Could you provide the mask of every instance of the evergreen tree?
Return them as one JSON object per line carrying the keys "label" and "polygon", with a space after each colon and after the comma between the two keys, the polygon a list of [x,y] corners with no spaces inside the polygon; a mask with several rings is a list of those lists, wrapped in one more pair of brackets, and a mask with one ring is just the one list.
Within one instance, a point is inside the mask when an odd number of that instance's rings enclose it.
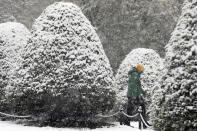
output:
{"label": "evergreen tree", "polygon": [[4,94],[4,90],[8,83],[14,79],[13,76],[14,73],[19,66],[19,65],[21,62],[21,52],[22,52],[24,47],[27,43],[27,40],[30,33],[28,29],[23,25],[19,23],[13,22],[6,22],[8,23],[4,23],[0,24],[0,97],[2,101]]}
{"label": "evergreen tree", "polygon": [[139,49],[132,50],[126,57],[123,61],[119,68],[115,78],[117,89],[116,87],[116,91],[118,95],[118,101],[119,105],[121,102],[123,105],[127,102],[127,98],[126,94],[128,87],[128,73],[134,66],[135,68],[137,64],[142,64],[145,68],[144,73],[142,73],[141,78],[141,80],[142,88],[147,91],[147,99],[146,101],[150,104],[151,99],[152,91],[154,87],[156,82],[159,80],[160,76],[160,72],[163,67],[163,61],[157,53],[153,50],[152,49],[138,48]]}
{"label": "evergreen tree", "polygon": [[97,123],[96,114],[110,110],[113,106],[115,95],[114,91],[112,90],[114,81],[112,69],[111,69],[108,58],[106,56],[99,38],[91,24],[83,14],[79,7],[70,3],[58,2],[51,5],[44,10],[42,14],[38,17],[33,25],[31,39],[30,39],[23,55],[24,60],[20,69],[17,74],[18,78],[16,81],[16,88],[11,96],[14,97],[15,108],[21,113],[29,113],[40,117],[41,123],[53,126],[59,126],[63,125],[70,126],[90,126]]}
{"label": "evergreen tree", "polygon": [[196,26],[197,18],[197,0],[186,0],[183,7],[181,16],[173,33],[169,42],[166,47],[166,55],[165,62],[167,70],[163,77],[162,76],[161,86],[159,90],[160,96],[156,102],[154,101],[156,107],[153,113],[154,118],[153,119],[153,123],[156,130],[161,131],[167,131],[171,130],[176,131],[197,131],[197,88],[196,84],[197,74],[197,36],[196,38],[197,30]]}

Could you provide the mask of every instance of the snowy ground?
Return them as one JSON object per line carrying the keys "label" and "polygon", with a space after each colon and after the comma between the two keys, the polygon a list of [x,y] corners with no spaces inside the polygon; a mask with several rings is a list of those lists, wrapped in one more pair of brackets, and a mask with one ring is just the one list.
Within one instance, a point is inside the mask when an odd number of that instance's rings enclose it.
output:
{"label": "snowy ground", "polygon": [[138,123],[131,123],[132,126],[134,126],[134,128],[126,126],[120,126],[118,123],[117,126],[111,127],[110,128],[108,127],[94,129],[80,128],[59,128],[45,127],[39,128],[41,127],[35,127],[25,126],[17,124],[15,124],[12,122],[4,121],[0,121],[0,130],[3,131],[121,131],[119,130],[124,131],[154,131],[150,129],[139,130],[138,127]]}

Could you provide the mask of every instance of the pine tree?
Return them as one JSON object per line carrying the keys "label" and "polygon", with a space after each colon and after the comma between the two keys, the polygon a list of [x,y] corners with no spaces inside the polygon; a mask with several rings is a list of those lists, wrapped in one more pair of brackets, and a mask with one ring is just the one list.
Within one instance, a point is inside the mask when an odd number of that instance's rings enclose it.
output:
{"label": "pine tree", "polygon": [[173,33],[169,42],[166,46],[166,55],[165,62],[167,70],[162,78],[160,90],[161,95],[155,103],[158,109],[154,110],[154,114],[153,123],[156,130],[161,131],[167,131],[171,130],[176,131],[193,131],[197,130],[197,87],[196,83],[197,75],[197,43],[196,45],[197,39],[196,35],[197,30],[196,26],[197,18],[196,20],[197,10],[197,0],[186,0],[183,7],[181,16]]}
{"label": "pine tree", "polygon": [[139,49],[135,49],[130,52],[123,61],[119,68],[115,78],[117,88],[116,88],[118,96],[118,101],[119,105],[121,102],[123,105],[127,102],[127,98],[126,94],[128,87],[128,73],[134,66],[135,68],[137,64],[142,64],[145,68],[144,73],[142,73],[141,77],[141,81],[142,87],[146,92],[147,90],[147,102],[150,104],[151,99],[152,91],[154,87],[156,82],[159,80],[160,72],[163,67],[163,61],[158,54],[153,50],[152,49],[138,48]]}
{"label": "pine tree", "polygon": [[6,22],[8,23],[4,23],[0,24],[0,97],[2,101],[4,95],[4,91],[5,87],[9,84],[9,82],[13,80],[15,78],[12,78],[14,73],[19,66],[19,65],[21,62],[21,52],[22,52],[24,47],[27,43],[28,37],[30,34],[29,30],[23,25],[19,23],[13,22]]}
{"label": "pine tree", "polygon": [[32,28],[32,36],[25,49],[25,54],[22,55],[24,60],[18,74],[19,78],[16,83],[16,87],[13,97],[15,97],[14,102],[17,109],[22,113],[28,113],[41,116],[41,123],[52,125],[61,126],[61,124],[68,126],[91,126],[92,124],[97,122],[95,116],[96,114],[110,110],[113,106],[115,95],[114,91],[112,90],[114,81],[112,69],[111,69],[108,58],[106,56],[99,38],[91,24],[83,14],[79,7],[70,3],[57,2],[46,8],[43,12],[36,20]]}

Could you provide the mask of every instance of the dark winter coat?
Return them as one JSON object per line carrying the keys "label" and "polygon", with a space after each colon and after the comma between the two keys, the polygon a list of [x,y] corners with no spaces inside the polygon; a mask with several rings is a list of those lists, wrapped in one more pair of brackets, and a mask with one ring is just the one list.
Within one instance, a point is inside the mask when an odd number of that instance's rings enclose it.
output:
{"label": "dark winter coat", "polygon": [[139,71],[135,68],[131,69],[133,70],[130,70],[128,74],[129,76],[128,86],[127,97],[135,97],[140,96],[140,95],[145,93],[141,86],[140,77],[140,72],[137,72]]}

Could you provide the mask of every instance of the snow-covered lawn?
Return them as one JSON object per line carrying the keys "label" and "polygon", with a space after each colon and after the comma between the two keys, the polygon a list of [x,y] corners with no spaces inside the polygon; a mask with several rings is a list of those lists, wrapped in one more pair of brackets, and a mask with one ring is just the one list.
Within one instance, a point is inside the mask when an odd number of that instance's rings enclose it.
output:
{"label": "snow-covered lawn", "polygon": [[139,130],[138,127],[138,123],[131,123],[132,126],[134,126],[134,128],[126,126],[122,126],[117,123],[116,126],[112,127],[107,127],[94,129],[82,128],[61,128],[45,127],[35,127],[25,126],[13,123],[13,122],[4,121],[0,121],[0,130],[3,131],[154,131],[150,129]]}

